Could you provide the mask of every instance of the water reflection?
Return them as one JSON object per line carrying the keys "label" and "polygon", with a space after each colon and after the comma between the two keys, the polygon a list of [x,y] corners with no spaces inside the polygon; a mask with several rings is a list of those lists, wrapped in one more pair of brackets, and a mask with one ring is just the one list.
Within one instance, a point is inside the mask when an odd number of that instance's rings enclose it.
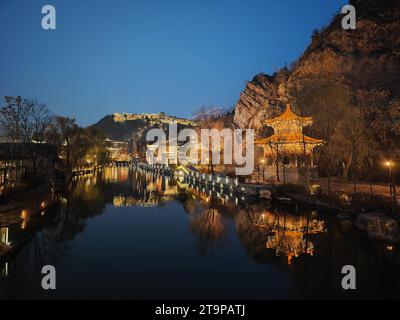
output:
{"label": "water reflection", "polygon": [[291,214],[267,211],[252,213],[250,217],[256,227],[264,229],[267,236],[266,244],[266,248],[275,250],[277,256],[286,256],[289,264],[291,264],[293,258],[296,258],[303,254],[313,255],[315,248],[313,242],[308,239],[310,234],[316,234],[326,232],[324,225],[324,221],[318,219],[318,214],[314,211],[310,214],[302,215],[300,216]]}
{"label": "water reflection", "polygon": [[[44,264],[52,264],[63,270],[66,280],[71,274],[90,277],[96,269],[110,269],[115,258],[122,263],[117,266],[129,265],[130,269],[124,272],[107,273],[119,286],[108,290],[129,290],[125,297],[131,297],[134,289],[141,298],[144,292],[149,292],[149,299],[160,291],[159,285],[150,286],[155,275],[163,275],[157,282],[174,281],[165,285],[178,298],[207,298],[218,293],[215,297],[272,298],[279,296],[288,297],[316,297],[320,298],[347,297],[398,297],[400,282],[397,269],[400,265],[398,248],[377,242],[372,242],[353,231],[344,230],[329,213],[318,212],[309,208],[279,207],[268,202],[256,203],[241,201],[231,194],[225,194],[142,171],[136,171],[125,168],[110,168],[98,175],[80,176],[73,181],[67,193],[59,196],[58,206],[43,205],[40,215],[23,214],[22,224],[16,223],[0,227],[1,243],[18,242],[23,243],[18,251],[0,261],[0,298],[47,297],[40,288],[41,268]],[[359,290],[351,295],[340,289],[341,265],[352,264],[358,266]],[[227,287],[201,288],[204,275],[218,283],[225,274],[229,282],[229,275],[236,274],[235,281]],[[129,281],[117,282],[119,274],[127,278],[136,273],[140,274],[146,283],[142,289]],[[94,265],[69,266],[74,256],[78,255],[84,249],[84,257],[91,257],[85,263],[99,261]],[[111,237],[110,241],[119,255],[113,258],[112,252],[99,254],[99,246],[105,247],[105,236]],[[70,288],[68,294],[61,289],[57,291],[58,297],[75,297],[79,290],[77,286]],[[106,228],[107,234],[91,231],[91,242],[85,242],[85,236],[91,223],[93,230]],[[188,281],[193,285],[200,296],[184,294]],[[181,274],[180,265],[186,265],[185,274],[191,275],[189,279],[176,279],[176,274]],[[126,231],[124,223],[134,223],[138,225],[136,232]],[[89,297],[95,296],[100,289],[88,287]],[[127,212],[123,216],[133,220],[126,221],[116,212]],[[169,256],[179,260],[169,265]],[[105,222],[97,217],[111,215]],[[153,262],[157,257],[164,255],[166,259]],[[212,274],[206,271],[212,261]],[[150,269],[156,271],[149,276],[146,272]],[[131,252],[139,242],[138,251]],[[105,287],[104,297],[109,294]],[[270,269],[276,265],[280,269]]]}
{"label": "water reflection", "polygon": [[227,229],[223,218],[221,214],[217,208],[207,207],[196,211],[191,214],[190,221],[190,229],[195,237],[195,244],[198,251],[200,255],[206,255],[213,252],[215,249],[222,248],[226,242],[227,238]]}

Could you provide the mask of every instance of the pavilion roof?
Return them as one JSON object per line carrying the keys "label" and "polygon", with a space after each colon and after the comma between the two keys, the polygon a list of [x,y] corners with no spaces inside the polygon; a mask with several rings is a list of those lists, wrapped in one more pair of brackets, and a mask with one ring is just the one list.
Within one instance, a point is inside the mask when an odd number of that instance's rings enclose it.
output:
{"label": "pavilion roof", "polygon": [[321,144],[325,141],[318,139],[312,138],[302,134],[296,134],[298,133],[293,134],[277,135],[275,134],[269,137],[262,139],[254,141],[256,145],[263,145],[271,143],[280,144],[278,143],[286,144],[291,143],[296,144],[300,143],[313,144]]}
{"label": "pavilion roof", "polygon": [[269,125],[277,123],[277,122],[288,121],[298,120],[305,124],[309,124],[311,122],[312,124],[312,117],[306,117],[300,116],[296,114],[292,111],[291,106],[290,104],[287,104],[285,111],[279,116],[275,118],[266,120],[266,124]]}

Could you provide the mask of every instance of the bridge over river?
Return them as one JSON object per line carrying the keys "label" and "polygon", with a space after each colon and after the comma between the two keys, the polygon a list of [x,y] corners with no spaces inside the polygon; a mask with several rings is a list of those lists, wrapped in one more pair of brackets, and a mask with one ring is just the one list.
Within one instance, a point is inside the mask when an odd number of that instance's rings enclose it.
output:
{"label": "bridge over river", "polygon": [[239,178],[231,178],[225,175],[204,173],[193,166],[187,166],[181,165],[174,167],[168,167],[161,165],[137,164],[135,167],[162,175],[174,175],[183,183],[189,184],[195,186],[199,186],[214,191],[218,190],[224,193],[244,197],[242,196],[259,197],[262,190],[271,190],[273,186],[267,185],[262,185],[244,184],[239,182]]}

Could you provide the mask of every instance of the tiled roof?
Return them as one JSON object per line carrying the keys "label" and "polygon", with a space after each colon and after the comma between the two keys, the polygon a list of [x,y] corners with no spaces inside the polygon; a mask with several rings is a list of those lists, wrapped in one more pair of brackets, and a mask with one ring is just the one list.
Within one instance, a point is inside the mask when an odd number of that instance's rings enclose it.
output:
{"label": "tiled roof", "polygon": [[261,145],[259,144],[280,143],[296,143],[317,144],[322,144],[323,140],[313,138],[300,134],[287,134],[285,135],[273,135],[270,137],[263,139],[262,139],[255,141],[255,144]]}
{"label": "tiled roof", "polygon": [[266,124],[272,124],[276,122],[282,121],[286,121],[299,120],[305,123],[305,122],[309,122],[312,121],[312,117],[303,117],[296,114],[291,110],[291,106],[289,103],[286,107],[285,111],[279,116],[275,118],[266,120]]}

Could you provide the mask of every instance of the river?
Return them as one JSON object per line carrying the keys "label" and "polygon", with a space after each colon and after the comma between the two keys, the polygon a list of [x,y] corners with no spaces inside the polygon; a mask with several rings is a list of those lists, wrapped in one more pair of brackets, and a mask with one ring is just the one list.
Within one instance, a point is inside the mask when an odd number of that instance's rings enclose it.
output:
{"label": "river", "polygon": [[[2,240],[21,243],[17,251],[0,262],[0,299],[245,299],[318,299],[400,298],[400,256],[398,247],[371,240],[350,226],[343,225],[336,219],[336,214],[298,205],[281,205],[268,202],[257,202],[202,189],[168,177],[161,177],[142,171],[136,171],[126,168],[107,168],[102,173],[75,178],[67,193],[60,196],[57,205],[48,206],[39,217],[33,217],[2,229]],[[356,269],[357,290],[342,290],[342,268],[346,265],[353,265]],[[53,265],[56,270],[56,290],[44,291],[41,286],[43,265]]]}

